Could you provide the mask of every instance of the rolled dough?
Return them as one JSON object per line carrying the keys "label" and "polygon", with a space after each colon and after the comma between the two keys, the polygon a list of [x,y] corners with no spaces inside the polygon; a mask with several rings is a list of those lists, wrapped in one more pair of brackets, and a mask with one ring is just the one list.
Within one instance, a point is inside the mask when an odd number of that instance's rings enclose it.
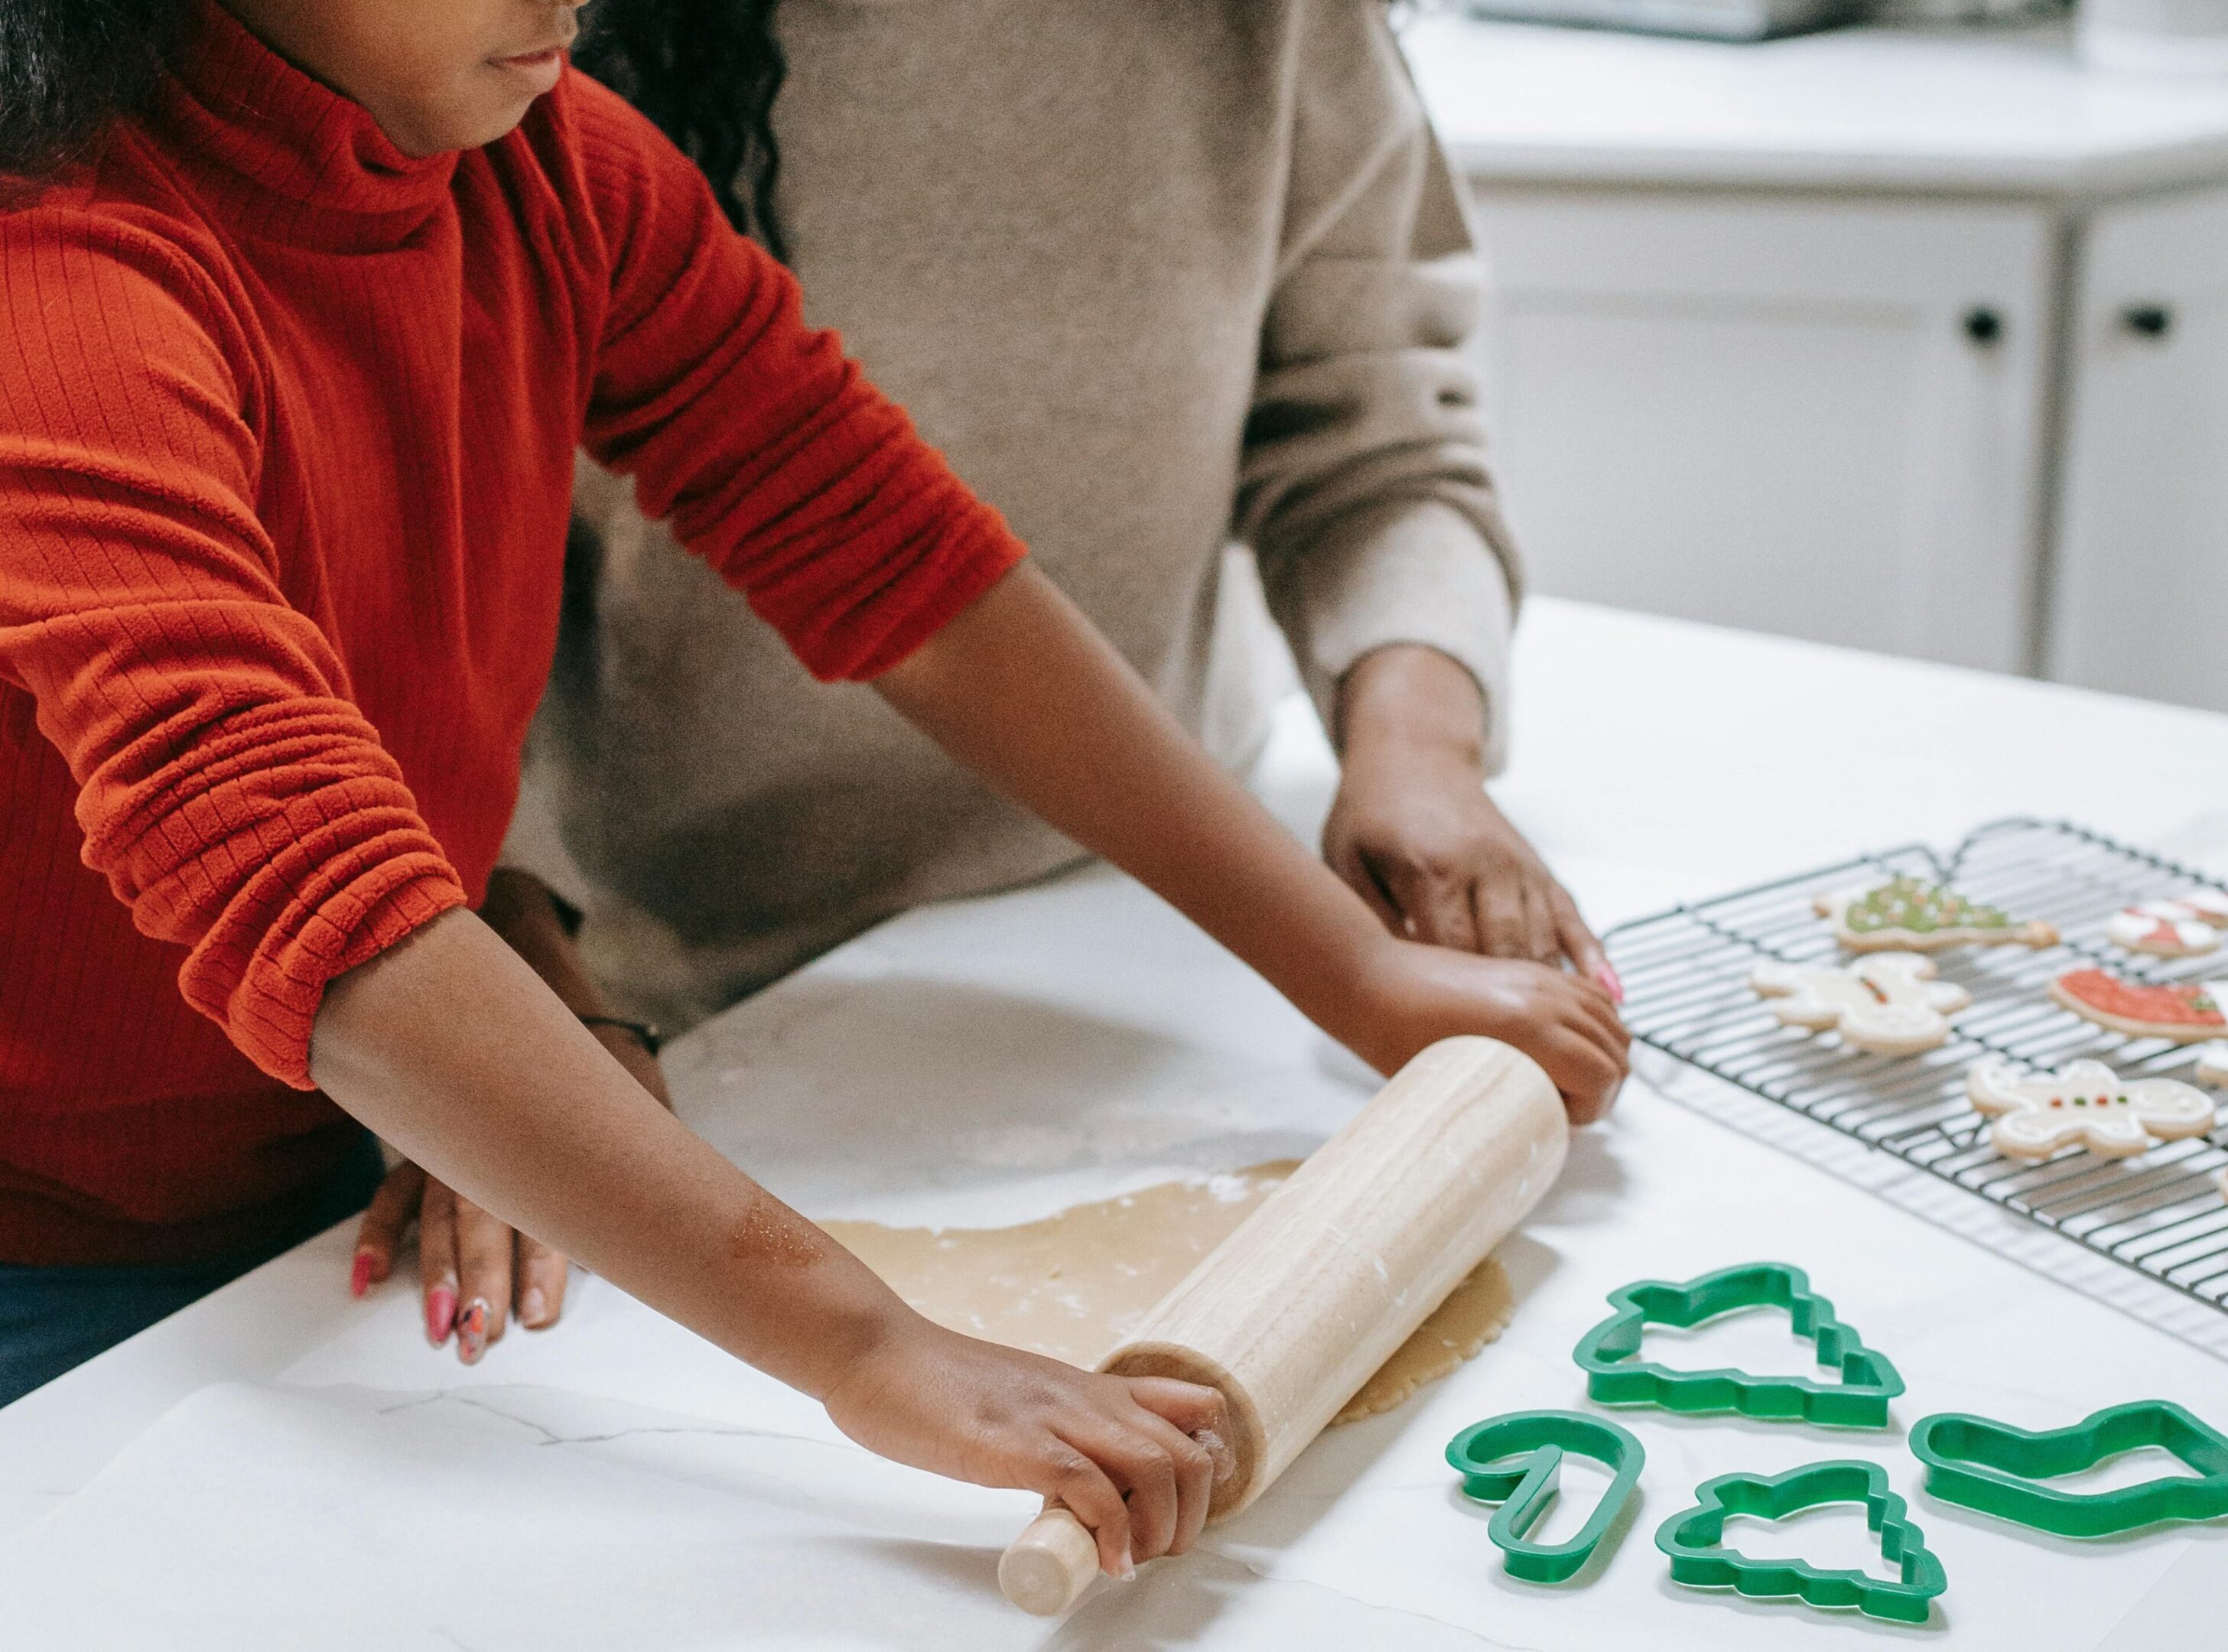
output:
{"label": "rolled dough", "polygon": [[[1225,1174],[1159,1184],[1109,1200],[1079,1205],[1034,1222],[996,1229],[894,1228],[868,1222],[827,1222],[825,1228],[925,1316],[952,1329],[1089,1368],[1096,1367],[1194,1267],[1245,1218],[1264,1196],[1297,1168],[1297,1161],[1279,1161]],[[1488,1257],[1333,1418],[1340,1424],[1388,1412],[1476,1354],[1505,1329],[1514,1308],[1510,1284],[1497,1261]]]}

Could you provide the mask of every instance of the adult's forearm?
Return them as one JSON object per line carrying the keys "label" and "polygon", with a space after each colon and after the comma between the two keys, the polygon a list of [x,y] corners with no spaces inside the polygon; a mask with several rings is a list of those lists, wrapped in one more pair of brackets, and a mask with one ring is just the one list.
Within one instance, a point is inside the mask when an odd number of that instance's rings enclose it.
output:
{"label": "adult's forearm", "polygon": [[1070,837],[1143,881],[1262,974],[1317,1024],[1336,1032],[1350,1021],[1350,996],[1385,932],[1368,909],[1213,762],[1087,620],[1041,573],[1024,564],[875,685],[892,705],[957,759]]}
{"label": "adult's forearm", "polygon": [[428,1171],[489,1211],[587,1265],[637,1297],[784,1381],[819,1396],[906,1310],[865,1267],[690,1133],[646,1092],[520,958],[475,916],[454,911],[327,988],[311,1049],[314,1078],[336,1101]]}
{"label": "adult's forearm", "polygon": [[1373,650],[1354,663],[1340,682],[1336,707],[1336,733],[1341,749],[1351,758],[1356,751],[1402,746],[1426,747],[1476,765],[1482,782],[1488,729],[1485,699],[1469,668],[1427,644],[1394,644]]}

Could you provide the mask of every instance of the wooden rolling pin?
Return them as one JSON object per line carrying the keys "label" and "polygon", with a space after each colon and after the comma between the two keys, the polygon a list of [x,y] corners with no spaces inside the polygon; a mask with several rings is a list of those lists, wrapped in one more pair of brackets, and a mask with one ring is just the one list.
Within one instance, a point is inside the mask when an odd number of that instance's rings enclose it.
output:
{"label": "wooden rolling pin", "polygon": [[[1114,1374],[1174,1378],[1220,1389],[1227,1402],[1236,1471],[1215,1490],[1208,1519],[1222,1519],[1246,1507],[1277,1477],[1383,1363],[1533,1207],[1559,1175],[1567,1149],[1567,1122],[1555,1086],[1529,1058],[1493,1040],[1460,1036],[1425,1049],[1184,1278],[1099,1367]],[[1006,1598],[1032,1614],[1053,1615],[1073,1604],[1098,1568],[1092,1534],[1063,1506],[1049,1506],[1004,1553],[998,1573]]]}

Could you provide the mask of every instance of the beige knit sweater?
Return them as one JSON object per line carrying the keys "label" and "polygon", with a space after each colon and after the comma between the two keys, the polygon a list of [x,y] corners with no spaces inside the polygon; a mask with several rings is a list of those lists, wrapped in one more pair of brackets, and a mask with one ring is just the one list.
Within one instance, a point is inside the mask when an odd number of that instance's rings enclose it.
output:
{"label": "beige knit sweater", "polygon": [[[1274,616],[1320,706],[1361,654],[1396,640],[1436,645],[1474,672],[1501,731],[1516,565],[1491,492],[1463,345],[1478,304],[1479,273],[1463,208],[1376,0],[787,0],[779,16],[791,72],[777,108],[783,212],[812,319],[831,326],[1175,710],[1235,761],[1258,725],[1258,672],[1229,652],[1249,635],[1242,613],[1216,620],[1226,543],[1251,547]],[[1026,881],[1076,858],[1075,847],[986,791],[861,687],[815,687],[732,592],[634,510],[624,483],[584,475],[573,598],[509,858],[540,871],[587,912],[583,945],[622,1001],[682,1026],[910,904]]]}

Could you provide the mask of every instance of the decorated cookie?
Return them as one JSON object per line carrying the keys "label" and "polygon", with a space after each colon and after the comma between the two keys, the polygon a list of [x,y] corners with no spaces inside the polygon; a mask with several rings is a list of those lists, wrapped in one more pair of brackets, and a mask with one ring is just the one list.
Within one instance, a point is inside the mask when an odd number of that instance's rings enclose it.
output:
{"label": "decorated cookie", "polygon": [[1992,1117],[1990,1143],[2007,1157],[2039,1162],[2074,1143],[2103,1156],[2122,1157],[2141,1154],[2162,1141],[2199,1136],[2212,1128],[2216,1111],[2212,1099],[2189,1085],[2167,1079],[2125,1079],[2100,1062],[2078,1060],[2055,1074],[2024,1076],[2010,1063],[1994,1060],[1978,1064],[1969,1075],[1967,1092],[1975,1110]]}
{"label": "decorated cookie", "polygon": [[2172,900],[2148,901],[2122,909],[2106,922],[2106,934],[2115,944],[2133,951],[2168,957],[2202,954],[2216,950],[2228,936],[2228,898],[2206,892]]}
{"label": "decorated cookie", "polygon": [[2201,1083],[2228,1088],[2228,1041],[2219,1041],[2206,1045],[2198,1050],[2194,1071],[2195,1076]]}
{"label": "decorated cookie", "polygon": [[1817,896],[1813,905],[1818,914],[1831,920],[1836,938],[1847,948],[1860,951],[1891,950],[1930,952],[1965,944],[2019,944],[2038,949],[2057,944],[2056,929],[2043,921],[2016,923],[2000,909],[1969,900],[1942,886],[1905,875],[1877,887]]}
{"label": "decorated cookie", "polygon": [[1950,1035],[1949,1014],[1969,1006],[1971,997],[1962,987],[1936,980],[1936,966],[1927,957],[1907,952],[1875,952],[1850,966],[1803,966],[1769,961],[1752,970],[1750,983],[1759,995],[1774,999],[1773,1012],[1781,1023],[1822,1030],[1837,1028],[1845,1043],[1858,1050],[1902,1056],[1941,1047]]}
{"label": "decorated cookie", "polygon": [[2087,969],[2063,974],[2051,985],[2051,994],[2062,1006],[2097,1024],[2134,1037],[2155,1037],[2185,1044],[2221,1038],[2228,1030],[2220,1006],[2228,996],[2228,982],[2188,983],[2154,985],[2127,980],[2099,969]]}

